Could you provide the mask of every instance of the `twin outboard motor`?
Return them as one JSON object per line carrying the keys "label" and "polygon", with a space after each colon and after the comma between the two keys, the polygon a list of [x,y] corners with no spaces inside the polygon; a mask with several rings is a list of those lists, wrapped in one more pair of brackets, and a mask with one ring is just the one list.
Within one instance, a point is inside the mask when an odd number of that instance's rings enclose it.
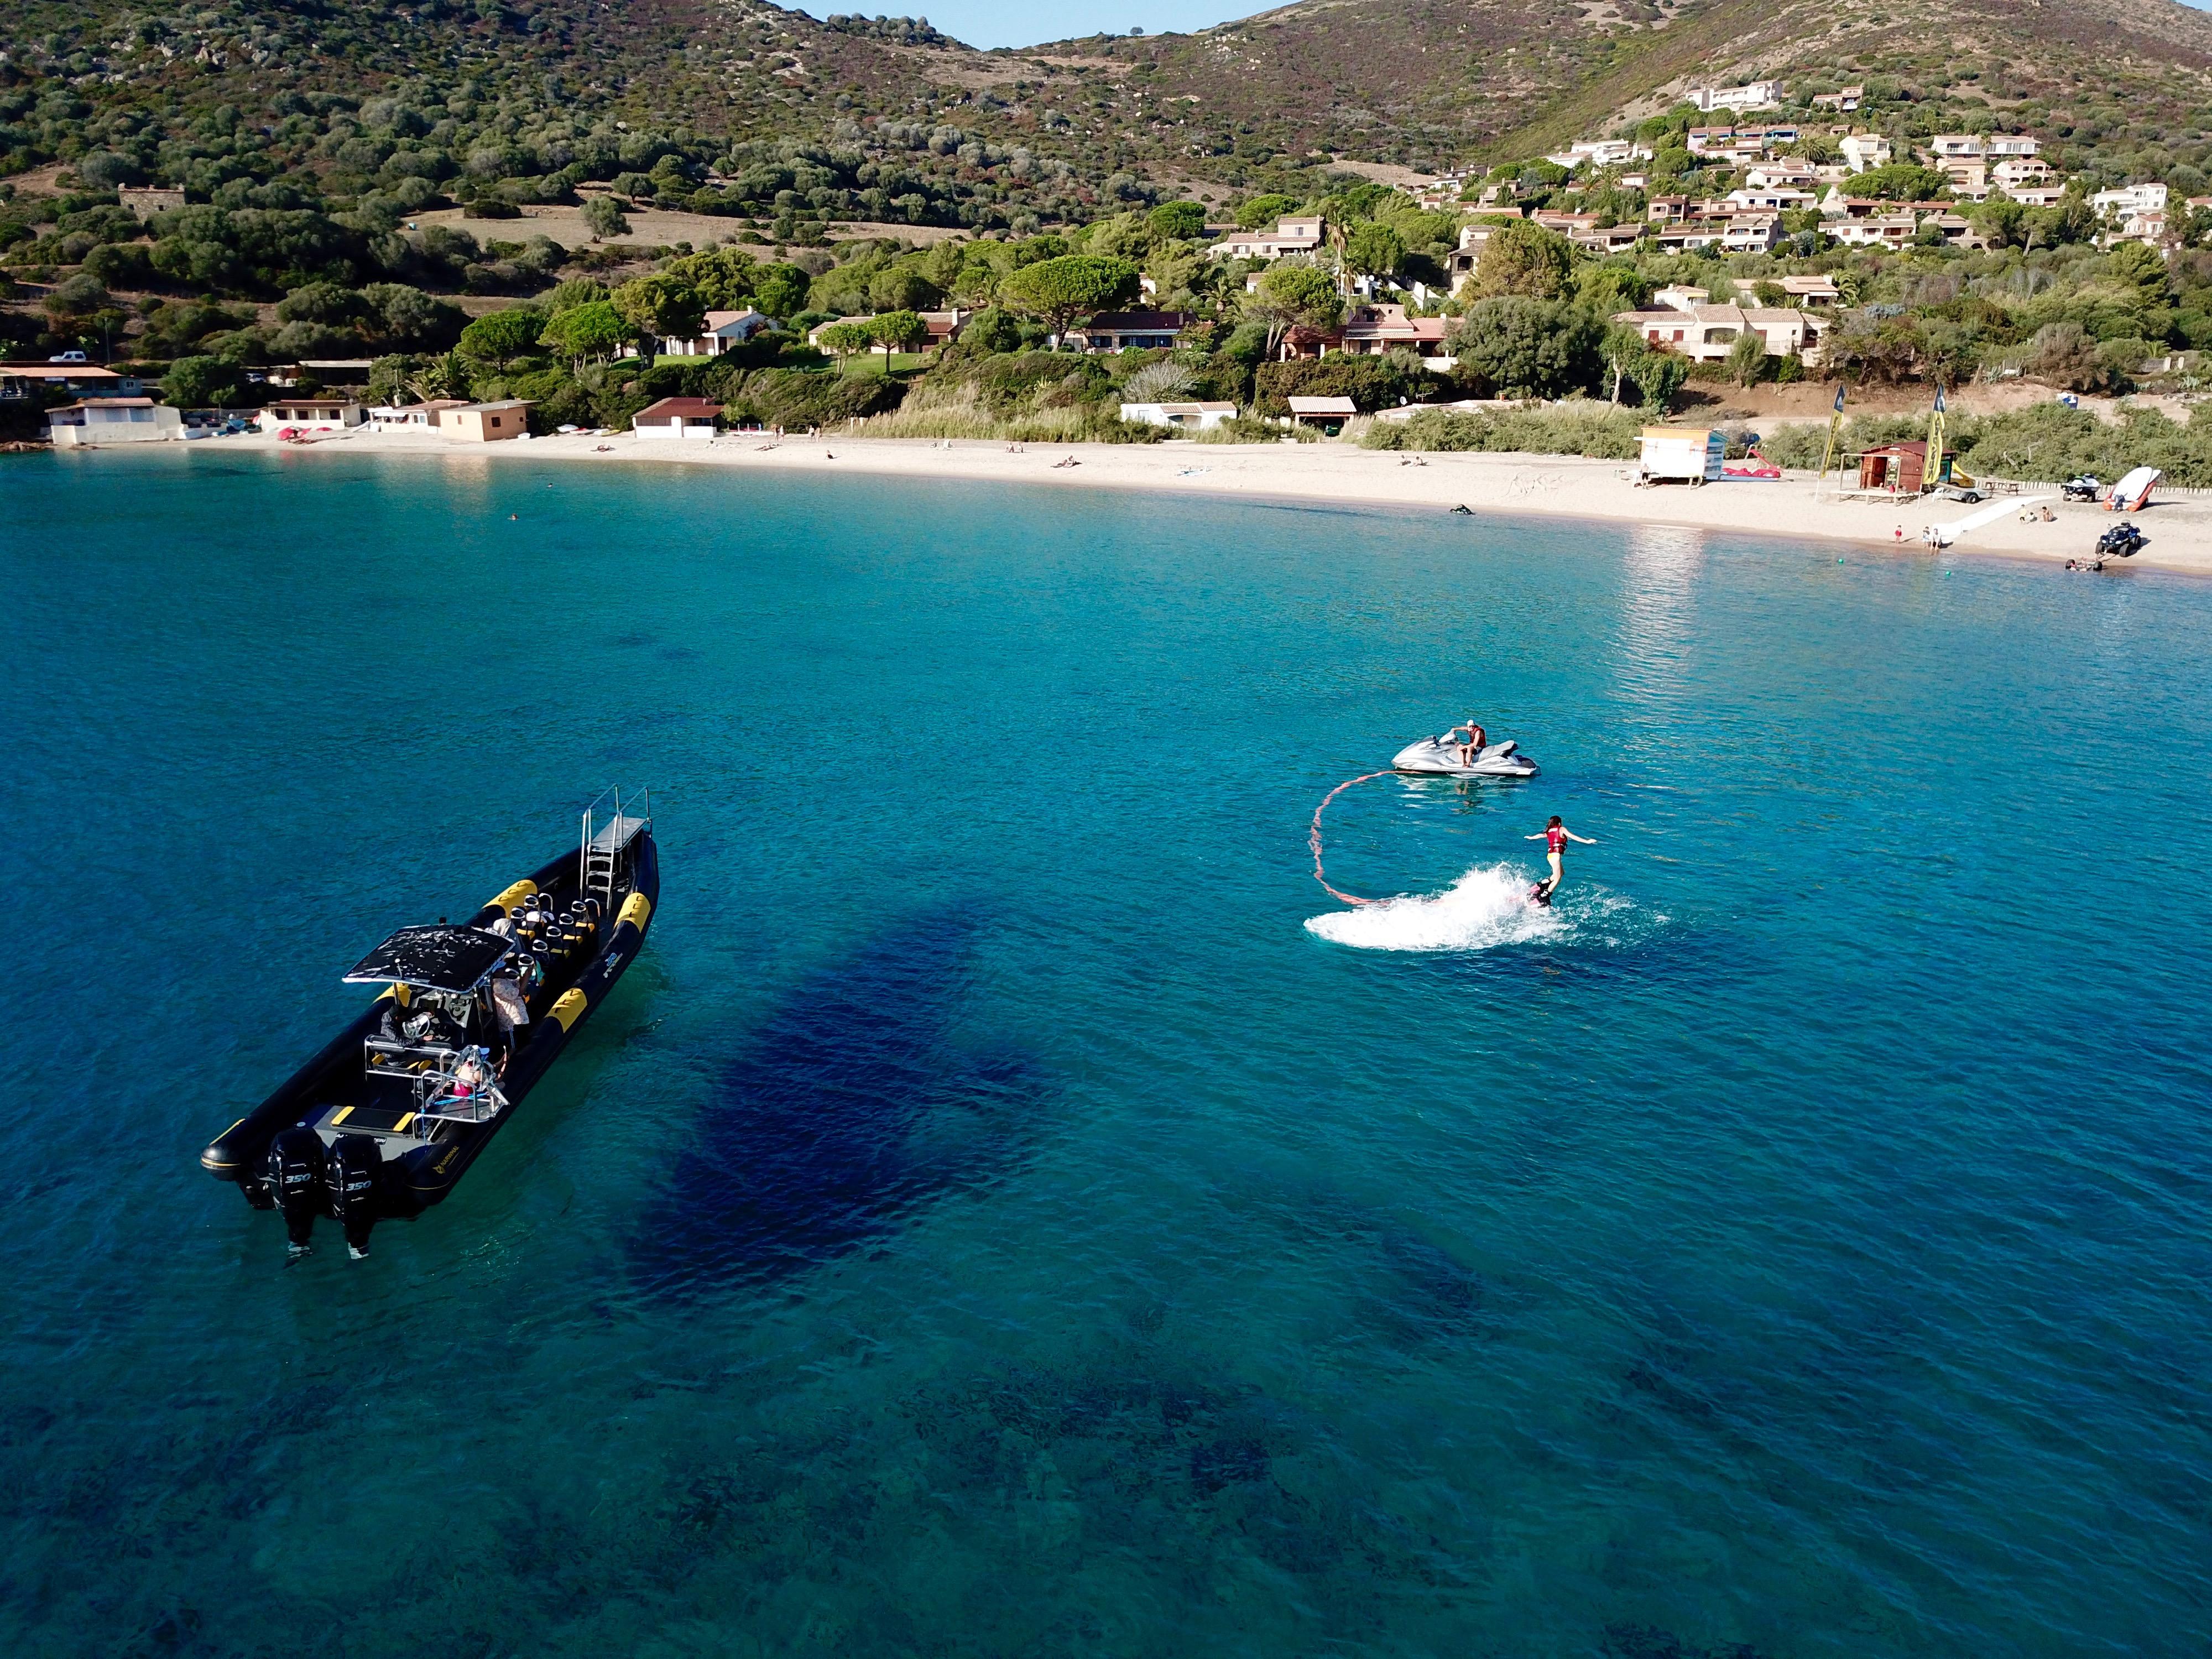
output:
{"label": "twin outboard motor", "polygon": [[374,1138],[359,1134],[341,1136],[331,1150],[327,1178],[331,1212],[342,1224],[349,1252],[356,1260],[365,1256],[375,1216],[376,1185],[383,1158]]}
{"label": "twin outboard motor", "polygon": [[319,1214],[330,1214],[340,1222],[351,1255],[357,1259],[365,1255],[376,1215],[377,1188],[383,1161],[375,1138],[359,1134],[341,1136],[328,1151],[314,1129],[296,1125],[278,1133],[270,1145],[264,1185],[270,1200],[283,1215],[293,1258],[308,1254],[313,1222]]}
{"label": "twin outboard motor", "polygon": [[315,1131],[302,1125],[282,1130],[270,1142],[265,1176],[270,1196],[284,1218],[289,1240],[289,1255],[296,1257],[308,1253],[314,1218],[326,1208],[325,1177],[326,1158],[323,1143]]}

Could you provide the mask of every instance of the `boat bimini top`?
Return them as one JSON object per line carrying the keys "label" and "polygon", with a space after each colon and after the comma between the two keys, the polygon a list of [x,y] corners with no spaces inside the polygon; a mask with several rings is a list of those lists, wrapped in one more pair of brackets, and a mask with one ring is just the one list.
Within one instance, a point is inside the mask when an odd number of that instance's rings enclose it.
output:
{"label": "boat bimini top", "polygon": [[393,983],[446,993],[462,994],[476,991],[515,950],[514,940],[471,926],[441,926],[402,927],[369,953],[343,976],[346,983]]}
{"label": "boat bimini top", "polygon": [[1503,740],[1487,744],[1469,763],[1462,759],[1465,745],[1437,737],[1418,741],[1401,750],[1392,760],[1393,769],[1409,773],[1458,777],[1529,777],[1540,770],[1535,762],[1517,752],[1515,740]]}

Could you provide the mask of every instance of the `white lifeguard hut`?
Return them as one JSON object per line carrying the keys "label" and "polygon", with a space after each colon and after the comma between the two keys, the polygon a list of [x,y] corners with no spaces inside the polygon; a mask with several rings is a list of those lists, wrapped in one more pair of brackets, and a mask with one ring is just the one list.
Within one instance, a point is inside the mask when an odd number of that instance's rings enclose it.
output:
{"label": "white lifeguard hut", "polygon": [[1638,485],[1676,481],[1698,485],[1722,477],[1726,441],[1721,430],[1712,428],[1669,426],[1648,426],[1642,430]]}

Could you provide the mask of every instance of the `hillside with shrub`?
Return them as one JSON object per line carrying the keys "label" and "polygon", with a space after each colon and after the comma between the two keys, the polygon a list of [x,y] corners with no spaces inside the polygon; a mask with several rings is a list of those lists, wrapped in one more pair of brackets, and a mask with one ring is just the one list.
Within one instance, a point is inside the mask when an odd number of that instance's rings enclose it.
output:
{"label": "hillside with shrub", "polygon": [[[372,359],[380,397],[529,397],[541,424],[612,425],[672,388],[718,398],[733,422],[805,428],[862,418],[914,436],[1127,437],[1120,402],[1209,398],[1269,421],[1296,395],[1346,395],[1364,412],[1439,398],[1598,398],[1612,408],[1665,410],[1689,381],[1746,386],[1812,372],[1747,337],[1724,362],[1692,364],[1614,321],[1670,284],[1771,307],[1787,275],[1831,275],[1844,300],[1823,325],[1818,372],[1865,386],[2026,380],[2057,390],[2122,392],[2146,381],[2194,392],[2193,352],[2212,349],[2212,215],[2175,213],[2171,248],[2114,246],[2085,198],[2097,184],[2154,178],[2184,197],[2208,186],[2212,138],[2202,125],[2212,21],[2158,0],[2103,0],[2055,17],[2024,0],[1965,0],[1939,52],[1911,20],[1737,3],[1512,9],[1472,0],[1322,0],[1189,36],[1095,38],[1019,52],[975,52],[915,19],[809,18],[750,0],[424,0],[400,8],[221,0],[179,15],[23,0],[0,27],[0,350],[33,357],[73,348],[136,366],[189,406],[250,404],[274,368],[311,361]],[[1686,151],[1688,75],[1782,73],[1805,160],[1832,161],[1833,131],[1808,100],[1850,77],[1866,101],[1847,125],[1890,134],[1904,159],[1853,187],[1905,198],[1942,188],[1910,158],[1936,131],[2031,131],[2073,185],[2057,206],[1963,205],[1984,247],[1847,248],[1804,212],[1769,253],[1664,253],[1650,240],[1604,258],[1516,220],[1463,285],[1445,271],[1475,202],[1426,207],[1335,161],[1440,162],[1487,150],[1512,204],[1640,224],[1651,191],[1725,191],[1741,170]],[[1342,325],[1354,277],[1447,323],[1448,371],[1411,354],[1297,356]],[[1081,313],[1141,297],[1192,319],[1180,350],[1078,360],[1048,348]],[[1207,248],[1225,219],[1254,228],[1299,211],[1325,218],[1332,240],[1317,262],[1218,259]],[[1643,185],[1530,159],[1545,134],[1635,133],[1657,152]],[[713,362],[656,363],[635,353],[732,307],[764,313],[770,331]],[[935,307],[976,312],[956,348],[924,365],[902,358]],[[673,246],[639,240],[629,217],[672,209],[711,228]],[[119,187],[176,185],[188,199],[141,220]],[[564,245],[527,214],[552,203],[583,214]],[[2120,441],[2172,446],[2172,435],[2128,427]]]}
{"label": "hillside with shrub", "polygon": [[700,211],[744,209],[948,224],[1048,223],[1201,181],[1233,188],[1291,187],[1342,160],[1433,168],[1527,155],[1663,106],[1691,82],[1763,72],[1808,92],[1865,82],[1874,122],[1905,131],[2007,123],[2071,148],[2075,162],[2119,172],[2160,162],[2206,167],[2212,19],[2169,0],[1958,0],[1935,30],[1921,14],[1748,0],[1316,0],[1190,34],[1097,37],[1011,52],[977,52],[915,19],[814,18],[756,0],[216,1],[172,14],[118,0],[17,0],[0,15],[0,177],[59,161],[91,185],[159,180],[205,193],[240,179],[307,189],[342,205],[370,193],[405,204],[413,179],[451,196],[553,201],[582,184],[636,175],[659,198],[708,197]]}

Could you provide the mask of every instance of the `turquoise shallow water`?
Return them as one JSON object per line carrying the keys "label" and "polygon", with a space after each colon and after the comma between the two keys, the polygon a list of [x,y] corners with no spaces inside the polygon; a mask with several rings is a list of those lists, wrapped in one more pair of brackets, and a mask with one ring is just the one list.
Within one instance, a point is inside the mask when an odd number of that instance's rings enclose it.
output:
{"label": "turquoise shallow water", "polygon": [[[0,996],[6,1072],[0,1646],[37,1655],[1468,1654],[2202,1654],[2212,1534],[2205,884],[2212,586],[1650,532],[702,471],[206,453],[27,459],[0,463],[0,687],[25,927]],[[653,784],[665,890],[647,955],[447,1205],[287,1270],[278,1227],[198,1170],[197,1151],[359,1006],[337,975],[391,926],[468,910],[563,843],[584,798],[624,780]],[[1328,810],[1330,879],[1407,903],[1340,943],[1304,842],[1322,794],[1473,707],[1544,763],[1525,784],[1362,783]],[[1538,865],[1525,836],[1556,810],[1583,834],[1557,915],[1533,923],[1498,897]]]}

